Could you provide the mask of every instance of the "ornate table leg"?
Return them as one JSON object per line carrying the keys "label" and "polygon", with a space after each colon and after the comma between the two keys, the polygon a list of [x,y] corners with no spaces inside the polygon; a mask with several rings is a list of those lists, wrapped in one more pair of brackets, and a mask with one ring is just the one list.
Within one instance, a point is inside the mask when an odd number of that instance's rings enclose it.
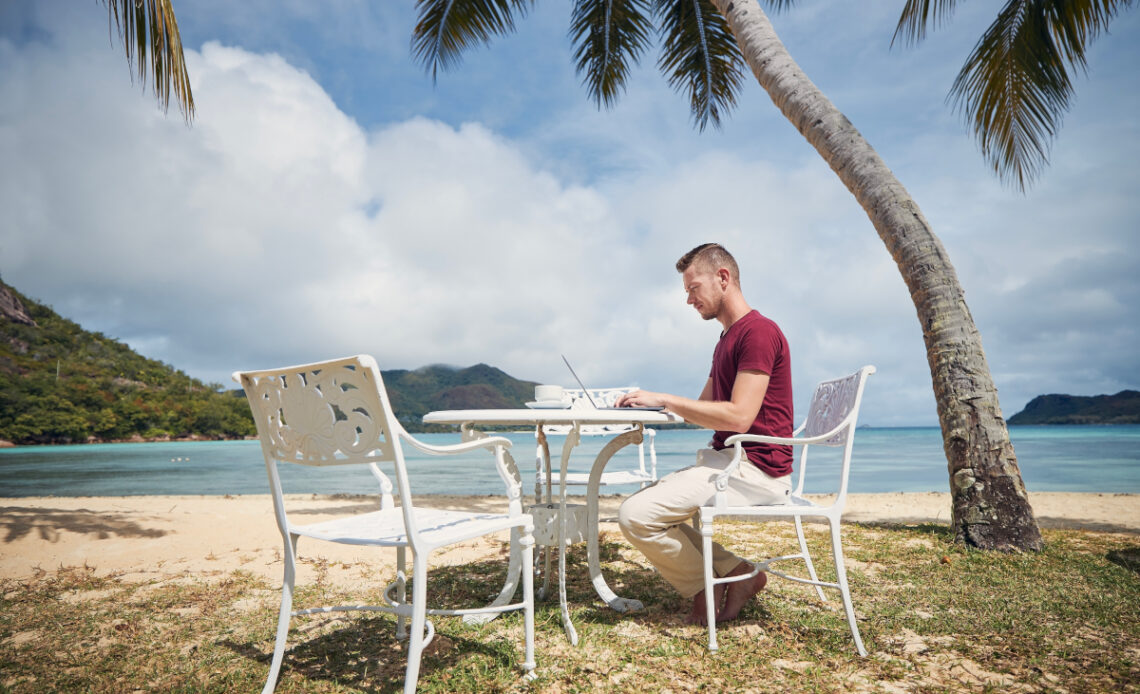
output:
{"label": "ornate table leg", "polygon": [[598,497],[602,473],[612,456],[620,449],[631,444],[640,444],[643,440],[643,425],[637,424],[635,429],[620,435],[611,440],[598,455],[591,470],[587,490],[588,513],[587,518],[587,543],[589,572],[591,580],[599,597],[613,609],[619,612],[629,612],[643,609],[643,604],[638,600],[619,597],[609,587],[602,574],[600,565]]}
{"label": "ornate table leg", "polygon": [[[552,478],[551,461],[549,445],[543,426],[539,423],[536,430],[538,449],[536,456],[537,475],[536,480],[535,501],[536,505],[552,502]],[[542,573],[542,584],[535,595],[538,600],[545,600],[550,594],[550,580],[553,556],[551,547],[541,545],[538,549],[541,554],[538,558],[537,566]],[[542,491],[543,487],[542,476],[545,472],[545,496]]]}
{"label": "ornate table leg", "polygon": [[573,448],[577,446],[580,440],[580,425],[575,423],[571,431],[567,433],[563,448],[560,466],[560,484],[558,549],[559,553],[559,596],[563,626],[568,639],[572,645],[577,645],[578,637],[570,618],[566,590],[566,570],[567,536],[566,527],[567,519],[566,506],[567,488],[566,479],[569,458]]}

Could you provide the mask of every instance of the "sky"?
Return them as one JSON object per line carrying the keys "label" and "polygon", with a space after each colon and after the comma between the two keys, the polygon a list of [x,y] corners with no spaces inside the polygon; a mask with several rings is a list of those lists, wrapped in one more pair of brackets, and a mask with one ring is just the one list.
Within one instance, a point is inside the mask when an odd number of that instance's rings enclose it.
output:
{"label": "sky", "polygon": [[[563,353],[590,387],[633,385],[696,397],[704,384],[720,326],[688,308],[674,261],[698,243],[721,242],[738,258],[748,303],[780,324],[791,346],[797,410],[804,411],[814,383],[874,364],[860,421],[876,426],[936,426],[937,416],[920,324],[897,267],[854,197],[749,76],[723,128],[695,129],[687,103],[655,68],[659,45],[649,50],[614,108],[598,111],[574,71],[569,2],[540,2],[513,34],[467,53],[462,64],[433,81],[409,50],[416,9],[409,1],[181,0],[175,4],[198,112],[190,127],[173,107],[166,115],[130,71],[101,3],[66,0],[4,0],[0,10],[0,279],[70,319],[205,381],[233,388],[230,373],[369,352],[386,369],[488,363],[520,379],[571,385]],[[1040,393],[1093,395],[1140,387],[1140,185],[1140,11],[1126,11],[1094,45],[1044,174],[1026,194],[1001,185],[946,96],[965,57],[993,17],[992,3],[959,3],[955,16],[916,47],[890,46],[902,0],[804,0],[771,19],[803,70],[864,135],[912,195],[946,248],[967,296],[1007,418]]]}

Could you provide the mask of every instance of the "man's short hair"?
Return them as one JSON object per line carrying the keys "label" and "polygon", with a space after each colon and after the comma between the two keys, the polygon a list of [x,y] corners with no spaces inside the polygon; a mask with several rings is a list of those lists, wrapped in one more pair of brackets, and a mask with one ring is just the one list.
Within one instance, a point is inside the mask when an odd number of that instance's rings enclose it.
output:
{"label": "man's short hair", "polygon": [[683,255],[676,263],[676,268],[679,273],[683,273],[690,267],[695,265],[703,271],[714,272],[722,267],[728,269],[733,280],[739,285],[740,278],[738,265],[732,255],[721,245],[714,243],[707,243],[696,247]]}

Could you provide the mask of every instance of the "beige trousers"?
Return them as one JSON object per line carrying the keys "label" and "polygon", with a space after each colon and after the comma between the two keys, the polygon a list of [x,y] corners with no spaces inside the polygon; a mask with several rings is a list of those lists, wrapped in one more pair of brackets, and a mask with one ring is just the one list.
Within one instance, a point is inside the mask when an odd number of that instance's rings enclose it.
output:
{"label": "beige trousers", "polygon": [[[697,452],[697,464],[669,474],[654,484],[628,497],[619,509],[619,524],[624,535],[631,544],[643,553],[665,579],[685,598],[691,598],[704,588],[701,533],[688,523],[702,505],[712,505],[715,494],[715,477],[729,465],[733,455],[733,447],[719,451],[709,448]],[[791,493],[790,475],[778,478],[771,477],[747,461],[743,461],[730,480],[727,492],[729,505],[786,504]],[[713,542],[714,572],[722,577],[744,560]]]}

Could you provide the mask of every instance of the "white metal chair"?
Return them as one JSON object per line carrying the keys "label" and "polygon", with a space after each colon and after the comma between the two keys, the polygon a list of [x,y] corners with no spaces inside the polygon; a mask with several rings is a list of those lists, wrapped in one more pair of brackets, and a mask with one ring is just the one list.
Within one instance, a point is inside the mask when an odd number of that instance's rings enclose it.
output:
{"label": "white metal chair", "polygon": [[[437,447],[416,440],[402,428],[392,410],[378,366],[370,356],[361,356],[263,371],[236,372],[233,377],[243,386],[254,416],[269,477],[276,519],[284,542],[284,576],[275,647],[264,693],[273,692],[283,659],[291,617],[322,612],[362,610],[387,612],[397,615],[397,637],[409,639],[404,691],[411,694],[416,688],[422,651],[434,636],[434,628],[425,615],[492,615],[511,610],[524,611],[525,658],[522,667],[529,677],[534,668],[533,605],[533,519],[521,506],[521,477],[508,451],[510,440],[471,433],[463,443]],[[298,540],[301,536],[335,543],[396,548],[397,578],[383,593],[384,605],[349,605],[292,610]],[[402,447],[406,443],[428,454],[446,455],[487,448],[507,489],[507,513],[500,514],[463,512],[414,507]],[[512,544],[507,582],[498,598],[487,607],[468,609],[429,609],[426,604],[427,564],[432,550],[503,530],[510,531]],[[295,524],[287,514],[278,467],[282,462],[312,466],[367,465],[381,486],[380,510],[308,525]],[[413,551],[412,600],[407,602],[406,549]],[[393,484],[379,464],[390,463],[401,505],[393,505]],[[522,601],[511,603],[521,573],[523,584]],[[408,637],[406,620],[410,617],[412,630]]]}
{"label": "white metal chair", "polygon": [[[716,480],[716,492],[713,505],[700,508],[699,517],[703,542],[705,596],[713,596],[715,585],[752,578],[762,571],[791,580],[815,586],[821,600],[826,600],[821,587],[837,588],[841,595],[851,633],[860,656],[868,654],[859,633],[848,585],[841,543],[841,517],[845,506],[856,422],[867,377],[876,371],[873,366],[866,366],[850,376],[820,383],[815,390],[806,420],[789,438],[741,434],[727,438],[726,444],[735,446],[735,458]],[[714,576],[712,541],[716,517],[767,521],[772,518],[791,517],[794,521],[801,553],[771,558],[754,565],[754,571],[737,576],[719,578]],[[739,464],[747,459],[742,445],[749,442],[800,446],[798,461],[798,481],[786,505],[728,506],[726,493],[729,479]],[[809,450],[813,446],[843,447],[841,470],[836,498],[828,505],[817,504],[804,498],[804,482]],[[826,582],[818,579],[805,539],[802,522],[803,517],[825,517],[829,524],[837,582]],[[769,568],[772,563],[790,559],[803,559],[810,578],[791,576]],[[710,651],[717,651],[715,609],[715,600],[706,599]]]}
{"label": "white metal chair", "polygon": [[[645,440],[637,445],[637,467],[602,472],[600,486],[608,486],[636,484],[643,488],[657,481],[657,458],[654,444],[656,431],[644,427]],[[571,426],[548,425],[536,430],[536,500],[542,501],[542,484],[546,484],[546,501],[551,500],[551,475],[549,446],[545,437],[567,435]],[[632,387],[590,389],[591,400],[600,407],[612,407],[621,394],[636,390]],[[614,436],[634,430],[636,426],[626,425],[584,425],[578,430],[581,436]],[[593,406],[582,389],[564,389],[565,396],[569,399],[571,407]],[[567,473],[566,484],[572,486],[586,486],[589,480],[589,473]],[[646,463],[646,451],[648,447],[648,467]]]}

